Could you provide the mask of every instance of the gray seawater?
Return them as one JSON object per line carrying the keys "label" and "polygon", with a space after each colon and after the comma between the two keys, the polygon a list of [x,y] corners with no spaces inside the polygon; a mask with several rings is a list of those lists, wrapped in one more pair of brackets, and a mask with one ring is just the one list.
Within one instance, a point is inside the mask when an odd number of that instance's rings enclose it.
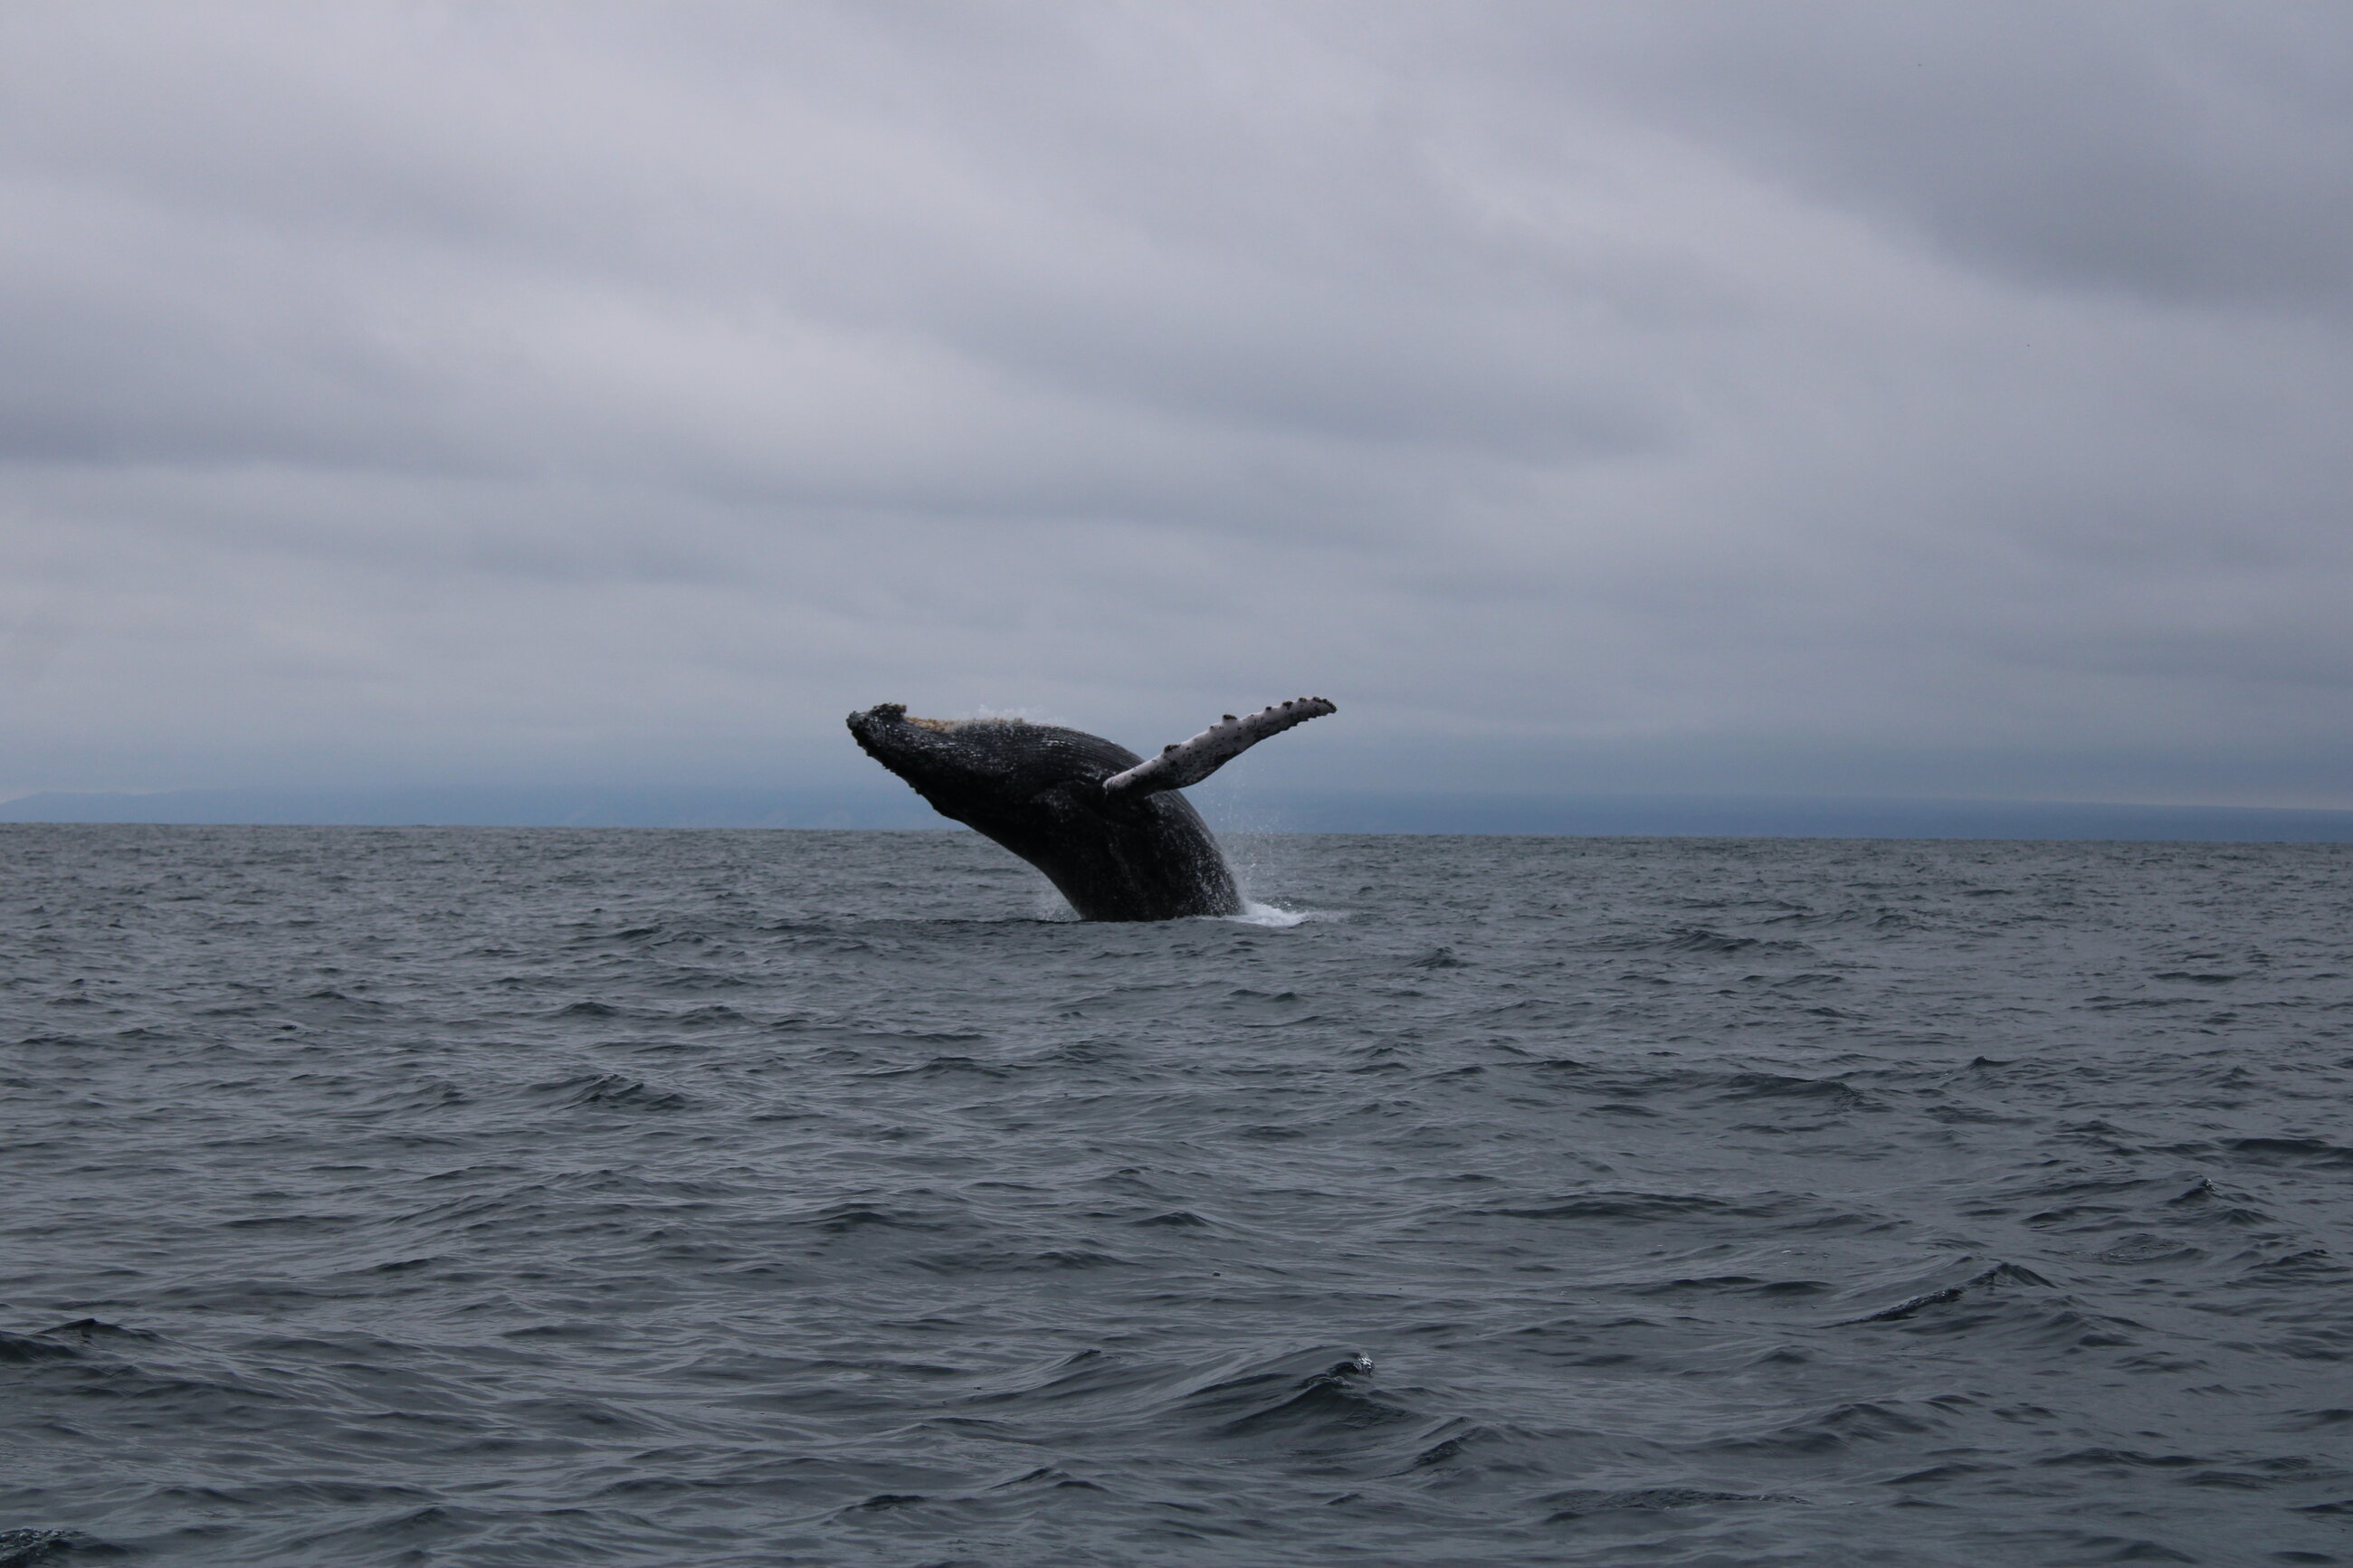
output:
{"label": "gray seawater", "polygon": [[2031,1564],[2353,1562],[2352,847],[1356,837],[1264,838],[1241,847],[1255,896],[1294,915],[1114,928],[1067,921],[1029,870],[969,834],[11,826],[1,830],[0,1531],[0,1563],[167,1564]]}

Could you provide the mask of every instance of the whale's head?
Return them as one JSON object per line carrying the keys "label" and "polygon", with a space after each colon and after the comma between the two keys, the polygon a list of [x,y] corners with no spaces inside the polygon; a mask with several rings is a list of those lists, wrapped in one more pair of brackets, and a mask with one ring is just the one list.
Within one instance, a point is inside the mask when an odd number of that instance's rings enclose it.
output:
{"label": "whale's head", "polygon": [[849,716],[847,725],[862,750],[918,791],[944,814],[979,827],[985,816],[1022,809],[1048,794],[1062,804],[1080,797],[1102,805],[1101,781],[1141,760],[1123,747],[1081,731],[1016,718],[939,720],[911,717],[902,703],[886,703]]}
{"label": "whale's head", "polygon": [[946,814],[969,822],[976,809],[990,805],[1001,810],[1047,789],[1089,775],[1098,779],[1111,770],[1110,765],[1071,756],[1062,738],[1085,739],[1072,732],[1017,719],[935,720],[909,716],[902,703],[887,703],[848,716],[848,727],[862,749]]}

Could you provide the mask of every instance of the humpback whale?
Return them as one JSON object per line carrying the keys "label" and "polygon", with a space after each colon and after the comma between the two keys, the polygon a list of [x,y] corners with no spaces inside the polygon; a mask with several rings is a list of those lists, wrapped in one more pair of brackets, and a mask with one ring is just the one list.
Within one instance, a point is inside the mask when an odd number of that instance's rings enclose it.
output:
{"label": "humpback whale", "polygon": [[1108,740],[1071,729],[1014,719],[944,721],[908,717],[904,704],[886,703],[848,716],[848,727],[862,749],[911,785],[941,815],[965,824],[1040,869],[1084,920],[1153,921],[1241,913],[1242,903],[1229,868],[1197,810],[1176,791],[1202,780],[1257,742],[1336,709],[1323,698],[1303,697],[1240,718],[1232,715],[1146,760]]}

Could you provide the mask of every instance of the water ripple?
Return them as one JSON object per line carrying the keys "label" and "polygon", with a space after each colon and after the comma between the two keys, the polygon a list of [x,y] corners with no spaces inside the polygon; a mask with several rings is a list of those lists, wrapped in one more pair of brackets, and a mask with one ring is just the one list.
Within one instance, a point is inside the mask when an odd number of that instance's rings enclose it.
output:
{"label": "water ripple", "polygon": [[0,827],[0,1147],[12,1200],[0,1214],[0,1565],[113,1561],[171,1565],[1156,1563],[2019,1563],[2346,1561],[2348,1397],[2353,937],[2344,847],[1318,838],[1248,847],[1255,900],[1245,918],[1110,928],[1058,918],[1043,883],[971,835],[18,826]]}

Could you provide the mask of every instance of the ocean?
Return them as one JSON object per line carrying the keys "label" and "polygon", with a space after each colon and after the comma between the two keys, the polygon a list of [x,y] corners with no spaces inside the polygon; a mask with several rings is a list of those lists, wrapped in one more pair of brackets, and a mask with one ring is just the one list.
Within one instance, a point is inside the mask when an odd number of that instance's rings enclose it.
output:
{"label": "ocean", "polygon": [[1252,914],[1138,927],[1076,923],[1030,869],[969,833],[0,826],[0,1564],[232,1565],[1903,1564],[2353,1563],[2353,846],[1327,836],[1235,839]]}

